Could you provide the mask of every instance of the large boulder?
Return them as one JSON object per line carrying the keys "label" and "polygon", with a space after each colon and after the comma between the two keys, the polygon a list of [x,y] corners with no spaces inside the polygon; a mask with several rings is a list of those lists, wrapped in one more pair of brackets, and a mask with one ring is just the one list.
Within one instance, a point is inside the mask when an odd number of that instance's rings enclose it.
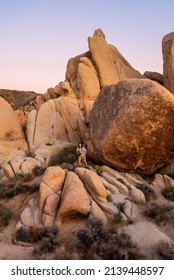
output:
{"label": "large boulder", "polygon": [[78,67],[77,76],[77,84],[79,92],[79,96],[80,100],[79,99],[80,108],[84,113],[85,121],[89,123],[89,118],[91,109],[96,98],[99,93],[100,89],[100,86],[96,71],[91,61],[86,57],[81,57],[80,60]]}
{"label": "large boulder", "polygon": [[4,173],[7,178],[20,177],[26,177],[31,175],[36,171],[40,171],[38,170],[42,169],[42,164],[36,159],[31,157],[27,157],[24,155],[17,155],[19,156],[15,156],[8,161],[8,162],[3,165],[3,169]]}
{"label": "large boulder", "polygon": [[70,59],[69,60],[68,62],[65,76],[67,81],[69,82],[72,88],[76,94],[78,98],[78,92],[79,92],[77,84],[77,78],[78,66],[80,62],[80,60],[83,56],[84,57],[90,58],[91,56],[90,52],[89,51],[83,54],[79,55],[77,55],[77,56]]}
{"label": "large boulder", "polygon": [[122,170],[135,171],[144,174],[150,174],[168,162],[174,155],[173,138],[174,140],[174,98],[172,94],[162,86],[157,83],[150,80],[142,79],[130,79],[121,81],[115,85],[107,86],[102,89],[94,104],[91,112],[90,129],[90,144],[88,147],[88,152],[91,157],[101,162],[104,162],[111,166]]}
{"label": "large boulder", "polygon": [[[39,194],[40,194],[39,206],[41,217],[43,213],[43,211],[47,214],[51,212],[47,210],[49,209],[48,204],[54,200],[54,208],[52,204],[52,211],[54,212],[57,206],[55,202],[56,199],[55,198],[57,194],[57,202],[58,204],[60,194],[63,187],[65,176],[65,171],[58,166],[52,166],[54,167],[49,167],[45,172],[41,183],[40,186]],[[49,198],[51,195],[51,199]]]}
{"label": "large boulder", "polygon": [[81,167],[77,167],[75,171],[82,181],[84,183],[85,187],[92,197],[92,198],[98,202],[99,201],[105,203],[107,202],[107,192],[100,178],[96,173],[92,171]]}
{"label": "large boulder", "polygon": [[86,218],[88,214],[89,214],[91,206],[90,200],[88,196],[88,194],[82,182],[78,176],[73,172],[71,172],[71,171],[67,173],[61,199],[61,204],[59,209],[57,218],[57,222],[59,225],[65,220],[68,218],[73,218],[71,217],[75,214],[80,214],[85,216]]}
{"label": "large boulder", "polygon": [[102,86],[114,84],[123,79],[132,78],[142,78],[143,76],[131,66],[128,62],[122,55],[115,46],[111,45],[106,42],[105,36],[101,29],[99,29],[95,31],[93,36],[88,38],[89,48],[91,52],[93,61],[99,76],[100,85]]}
{"label": "large boulder", "polygon": [[170,33],[165,36],[164,37],[162,42],[163,60],[163,82],[165,87],[173,93],[174,93],[174,32],[173,32],[171,33]]}
{"label": "large boulder", "polygon": [[81,57],[78,67],[77,76],[77,83],[79,90],[80,94],[80,98],[91,100],[95,101],[96,98],[99,93],[100,89],[100,86],[96,71],[91,61],[86,57]]}
{"label": "large boulder", "polygon": [[1,107],[0,114],[0,164],[5,160],[7,160],[13,156],[16,155],[23,153],[28,151],[28,147],[23,134],[21,126],[18,120],[16,115],[10,105],[4,99],[0,97],[0,109]]}

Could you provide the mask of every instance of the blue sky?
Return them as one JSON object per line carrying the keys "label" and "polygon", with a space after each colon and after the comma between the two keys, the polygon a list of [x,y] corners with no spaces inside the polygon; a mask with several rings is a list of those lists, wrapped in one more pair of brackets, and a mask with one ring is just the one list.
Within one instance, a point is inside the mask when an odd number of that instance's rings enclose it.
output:
{"label": "blue sky", "polygon": [[79,0],[0,0],[0,33],[1,37],[0,50],[0,88],[4,88],[24,90],[31,90],[42,93],[46,92],[47,88],[54,86],[65,79],[65,72],[68,59],[84,52],[88,49],[87,38],[92,35],[95,29],[100,27],[104,31],[107,41],[116,46],[119,50],[131,64],[136,69],[143,73],[147,70],[162,72],[162,51],[161,44],[163,36],[170,32],[174,31],[173,17],[174,13],[174,0],[89,0],[87,1]]}

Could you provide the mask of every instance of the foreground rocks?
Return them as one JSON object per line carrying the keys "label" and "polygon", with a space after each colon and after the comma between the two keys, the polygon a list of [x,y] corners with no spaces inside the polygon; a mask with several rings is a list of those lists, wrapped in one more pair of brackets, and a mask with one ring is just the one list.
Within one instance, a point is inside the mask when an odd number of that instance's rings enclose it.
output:
{"label": "foreground rocks", "polygon": [[171,92],[167,91],[165,88],[154,82],[146,79],[131,79],[121,81],[115,85],[103,87],[92,109],[90,120],[90,131],[89,152],[91,157],[99,161],[105,162],[113,167],[124,170],[134,171],[143,174],[150,174],[167,163],[170,159],[174,157],[173,143],[174,135],[173,125],[174,121],[174,98]]}
{"label": "foreground rocks", "polygon": [[[170,177],[157,174],[151,184],[147,183],[140,175],[135,176],[134,174],[119,172],[107,166],[102,166],[99,173],[82,167],[76,168],[75,172],[64,170],[58,166],[48,168],[45,172],[41,182],[39,191],[32,195],[22,207],[19,220],[16,225],[16,229],[22,227],[26,228],[31,227],[47,227],[58,226],[59,230],[69,228],[74,234],[80,225],[84,227],[88,221],[99,221],[106,228],[110,229],[115,227],[120,232],[128,234],[133,242],[138,246],[140,255],[141,253],[147,258],[156,258],[156,250],[158,245],[162,242],[169,244],[173,243],[171,235],[171,228],[169,231],[169,235],[165,233],[164,228],[156,224],[144,215],[144,210],[147,206],[150,198],[146,196],[148,192],[154,194],[151,198],[160,205],[170,205],[171,209],[174,205],[171,201],[170,204],[160,193],[167,187],[174,184],[174,180]],[[121,225],[117,224],[121,218]]]}
{"label": "foreground rocks", "polygon": [[58,166],[47,168],[45,172],[40,186],[39,195],[36,195],[36,198],[31,200],[26,207],[21,213],[21,218],[18,224],[23,223],[24,226],[31,226],[36,223],[41,226],[51,226],[55,224],[61,225],[69,221],[75,217],[86,219],[91,218],[101,220],[102,224],[106,224],[108,219],[119,213],[119,208],[120,203],[123,205],[122,210],[122,216],[125,220],[138,217],[139,211],[136,203],[144,204],[146,200],[144,193],[136,187],[138,182],[130,176],[133,180],[128,180],[125,176],[107,166],[103,166],[101,169],[101,176],[94,171],[81,167],[76,168],[75,172],[64,170]]}
{"label": "foreground rocks", "polygon": [[152,223],[148,221],[141,221],[131,225],[129,225],[125,227],[124,232],[129,235],[134,243],[139,246],[140,253],[142,253],[146,252],[147,257],[148,256],[153,256],[154,253],[158,245],[163,242],[168,244],[173,243],[171,239],[165,234],[156,226]]}

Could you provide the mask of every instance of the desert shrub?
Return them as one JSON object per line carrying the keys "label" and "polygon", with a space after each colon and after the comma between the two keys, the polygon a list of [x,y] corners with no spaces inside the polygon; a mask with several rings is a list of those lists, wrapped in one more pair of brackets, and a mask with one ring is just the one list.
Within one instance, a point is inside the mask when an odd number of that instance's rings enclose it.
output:
{"label": "desert shrub", "polygon": [[172,210],[173,208],[171,206],[162,204],[163,205],[159,204],[158,204],[154,202],[147,205],[147,206],[144,212],[144,214],[150,218],[154,219],[157,224],[159,224],[161,222],[166,220],[168,216],[168,212]]}
{"label": "desert shrub", "polygon": [[94,168],[97,172],[102,170],[101,166],[97,165],[95,165]]}
{"label": "desert shrub", "polygon": [[134,221],[130,218],[128,218],[127,222],[129,225],[134,223]]}
{"label": "desert shrub", "polygon": [[112,222],[115,224],[118,224],[122,222],[123,218],[120,212],[116,214],[114,214]]}
{"label": "desert shrub", "polygon": [[0,198],[10,198],[14,196],[19,194],[28,192],[32,193],[39,189],[39,184],[37,184],[30,186],[30,185],[25,183],[21,180],[17,179],[12,179],[7,182],[4,183],[0,183],[0,187],[1,191],[0,194]]}
{"label": "desert shrub", "polygon": [[47,228],[45,234],[42,238],[39,245],[34,249],[33,254],[36,256],[41,256],[46,253],[49,253],[54,252],[58,245],[58,241],[56,237],[56,236],[58,232],[58,228],[56,227],[49,227],[51,228]]}
{"label": "desert shrub", "polygon": [[144,257],[138,253],[138,249],[135,244],[132,243],[129,236],[123,233],[119,234],[103,229],[102,224],[98,221],[92,221],[90,220],[87,225],[87,227],[78,231],[76,236],[77,240],[77,246],[79,253],[81,259],[92,259],[115,260],[128,260],[141,259]]}
{"label": "desert shrub", "polygon": [[102,174],[102,166],[97,165],[93,164],[94,169],[97,173],[97,174],[101,176]]}
{"label": "desert shrub", "polygon": [[33,152],[29,151],[28,150],[25,154],[26,157],[30,157],[34,158],[34,156]]}
{"label": "desert shrub", "polygon": [[58,247],[60,246],[56,246],[56,250],[55,247],[53,251],[41,252],[38,248],[38,247],[34,249],[33,254],[36,259],[41,260],[78,260],[79,258],[78,253],[76,252],[71,252],[67,250],[64,246]]}
{"label": "desert shrub", "polygon": [[71,252],[67,251],[65,247],[60,247],[58,248],[57,248],[53,257],[53,260],[78,260],[79,258],[78,253],[76,252]]}
{"label": "desert shrub", "polygon": [[12,214],[11,210],[7,208],[1,204],[0,205],[0,227],[3,227],[8,225],[10,220],[12,216]]}
{"label": "desert shrub", "polygon": [[127,184],[127,180],[126,182],[123,178],[116,178],[117,182],[118,181],[127,187],[130,192],[131,190],[131,186],[128,182]]}
{"label": "desert shrub", "polygon": [[[21,227],[16,231],[15,236],[16,240],[19,241],[30,243],[35,243],[39,241],[44,240],[44,238],[46,238],[50,239],[57,234],[57,228],[52,227],[48,228],[44,227],[35,227],[23,228]],[[44,241],[43,242],[44,244]]]}
{"label": "desert shrub", "polygon": [[76,150],[76,145],[75,147],[74,145],[69,147],[63,148],[63,150],[56,155],[51,158],[49,164],[49,166],[53,166],[64,163],[64,162],[67,163],[73,164],[77,159]]}
{"label": "desert shrub", "polygon": [[155,197],[155,193],[153,189],[147,185],[139,183],[137,185],[136,183],[136,188],[137,188],[143,192],[145,196],[147,202],[148,201],[151,199],[154,199]]}
{"label": "desert shrub", "polygon": [[52,252],[56,249],[58,245],[58,241],[54,238],[50,237],[44,237],[42,240],[40,245],[36,248],[35,248],[34,252],[36,255],[36,253],[40,255],[44,253],[48,253]]}
{"label": "desert shrub", "polygon": [[165,198],[169,200],[174,201],[174,186],[168,186],[170,187],[165,187],[167,188],[163,189],[162,193]]}
{"label": "desert shrub", "polygon": [[124,212],[124,203],[120,202],[118,203],[117,204],[117,208],[118,208],[120,212]]}
{"label": "desert shrub", "polygon": [[157,247],[157,253],[165,260],[174,260],[174,244],[172,243],[164,242],[160,242]]}
{"label": "desert shrub", "polygon": [[31,243],[34,243],[38,241],[39,240],[40,240],[45,236],[46,232],[46,228],[42,227],[31,227],[27,228],[19,228],[16,232],[16,240],[19,241]]}
{"label": "desert shrub", "polygon": [[123,184],[125,185],[125,182],[123,178],[117,178],[117,182],[118,181]]}

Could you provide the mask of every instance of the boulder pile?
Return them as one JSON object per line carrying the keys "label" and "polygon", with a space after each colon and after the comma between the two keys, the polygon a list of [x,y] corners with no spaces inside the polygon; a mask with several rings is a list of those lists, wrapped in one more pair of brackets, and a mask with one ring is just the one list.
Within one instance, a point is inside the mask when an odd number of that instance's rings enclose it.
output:
{"label": "boulder pile", "polygon": [[[78,221],[85,223],[90,220],[99,220],[106,228],[113,219],[121,219],[123,222],[121,231],[130,235],[132,240],[136,242],[143,251],[152,251],[147,257],[153,256],[153,250],[160,240],[172,243],[173,225],[168,228],[169,234],[164,234],[160,228],[146,218],[143,214],[145,204],[148,204],[149,194],[154,194],[150,198],[162,205],[166,202],[170,207],[170,214],[172,218],[174,204],[162,196],[162,192],[166,187],[171,197],[171,189],[174,185],[174,149],[173,145],[174,133],[174,47],[174,33],[170,33],[163,38],[163,75],[157,72],[147,71],[143,75],[131,66],[115,46],[107,43],[105,36],[101,29],[97,29],[92,37],[88,38],[89,50],[69,60],[66,71],[66,80],[53,87],[49,88],[43,95],[30,95],[26,104],[20,103],[22,107],[17,107],[18,102],[8,102],[9,96],[0,99],[0,180],[1,186],[8,187],[8,181],[22,180],[21,188],[25,185],[32,190],[33,181],[39,183],[39,191],[34,188],[34,193],[21,194],[21,204],[17,213],[18,221],[14,229],[25,227],[51,227],[56,225],[60,228],[69,223],[76,227]],[[90,159],[89,165],[85,168],[65,162],[60,166],[50,166],[51,157],[59,156],[64,148],[75,147],[78,142],[84,142],[87,147],[87,155]],[[19,187],[13,194],[19,193]],[[149,232],[154,232],[150,236]]]}

